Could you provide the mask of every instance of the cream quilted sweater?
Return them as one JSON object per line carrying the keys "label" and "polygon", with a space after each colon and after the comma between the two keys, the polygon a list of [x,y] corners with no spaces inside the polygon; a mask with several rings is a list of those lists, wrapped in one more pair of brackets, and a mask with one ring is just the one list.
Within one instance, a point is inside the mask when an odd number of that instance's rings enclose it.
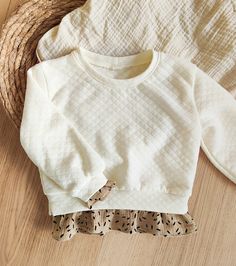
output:
{"label": "cream quilted sweater", "polygon": [[46,60],[56,58],[68,54],[74,49],[81,47],[94,52],[106,55],[123,56],[138,53],[144,50],[152,48],[185,58],[190,60],[227,90],[229,90],[236,99],[236,0],[157,0],[131,0],[127,1],[121,0],[88,0],[84,6],[75,10],[64,17],[59,25],[54,27],[43,36],[39,42],[37,52],[39,60]]}
{"label": "cream quilted sweater", "polygon": [[154,49],[150,49],[137,54],[123,57],[104,56],[81,48],[65,56],[39,63],[28,71],[26,96],[20,132],[21,143],[29,157],[40,170],[43,189],[49,200],[49,214],[57,215],[90,209],[85,204],[93,194],[109,180],[117,181],[106,200],[95,203],[94,209],[127,209],[153,211],[167,213],[185,214],[188,210],[188,200],[192,193],[200,145],[214,165],[231,180],[236,183],[236,105],[233,96],[195,65],[189,61]]}
{"label": "cream quilted sweater", "polygon": [[[122,56],[133,54],[152,48],[190,60],[228,91],[236,98],[236,69],[235,65],[236,59],[236,0],[230,0],[225,1],[217,0],[198,0],[180,1],[176,0],[170,1],[162,0],[158,1],[152,0],[132,0],[128,1],[114,0],[87,0],[86,4],[82,7],[77,9],[65,16],[59,25],[53,28],[43,36],[39,42],[37,49],[37,54],[40,61],[56,58],[68,54],[79,47],[83,47],[91,51],[105,55]],[[208,156],[222,172],[229,176],[227,171],[213,158],[203,142],[202,147]],[[218,132],[216,137],[212,138],[210,142],[211,146],[219,147],[219,137],[223,134]],[[48,178],[40,172],[42,181]],[[227,160],[235,160],[234,156]],[[235,137],[231,142],[235,143]],[[219,153],[217,153],[216,160]]]}

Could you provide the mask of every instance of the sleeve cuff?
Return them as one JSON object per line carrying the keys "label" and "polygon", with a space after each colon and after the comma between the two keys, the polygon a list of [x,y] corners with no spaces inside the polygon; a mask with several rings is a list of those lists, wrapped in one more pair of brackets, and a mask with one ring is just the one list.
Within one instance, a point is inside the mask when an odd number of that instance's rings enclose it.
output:
{"label": "sleeve cuff", "polygon": [[79,198],[85,202],[86,202],[101,188],[106,184],[108,180],[105,175],[101,174],[100,176],[90,178],[90,180],[83,186],[74,191],[73,190],[71,196]]}

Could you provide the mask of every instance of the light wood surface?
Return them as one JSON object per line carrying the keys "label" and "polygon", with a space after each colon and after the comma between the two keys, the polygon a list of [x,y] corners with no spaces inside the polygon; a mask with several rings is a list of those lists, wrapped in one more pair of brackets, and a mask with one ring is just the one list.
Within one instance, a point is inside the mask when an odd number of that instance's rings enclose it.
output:
{"label": "light wood surface", "polygon": [[[199,160],[197,174],[192,195],[189,202],[189,210],[198,225],[198,231],[195,235],[173,238],[166,238],[145,234],[130,235],[122,232],[113,231],[103,236],[80,234],[76,235],[72,240],[65,242],[58,242],[51,237],[51,218],[48,214],[48,204],[47,199],[42,190],[37,168],[30,161],[21,146],[19,140],[19,133],[14,127],[0,103],[0,237],[0,266],[11,265],[63,265],[67,266],[74,265],[84,266],[91,265],[154,266],[158,265],[165,266],[196,266],[200,265],[213,266],[236,266],[236,185],[219,172],[208,160],[201,150]],[[10,15],[20,1],[14,0],[0,0],[0,25]]]}

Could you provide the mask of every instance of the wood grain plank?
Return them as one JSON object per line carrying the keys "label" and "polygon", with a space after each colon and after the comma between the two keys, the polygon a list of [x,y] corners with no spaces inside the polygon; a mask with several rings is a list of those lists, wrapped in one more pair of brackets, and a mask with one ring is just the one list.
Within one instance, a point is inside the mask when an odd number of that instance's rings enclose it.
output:
{"label": "wood grain plank", "polygon": [[9,8],[11,0],[0,0],[0,25],[2,25],[5,20],[7,16],[7,12]]}
{"label": "wood grain plank", "polygon": [[10,15],[18,6],[19,5],[22,3],[23,3],[27,0],[22,1],[24,0],[10,0],[10,4],[9,5],[6,13],[6,17],[9,17]]}

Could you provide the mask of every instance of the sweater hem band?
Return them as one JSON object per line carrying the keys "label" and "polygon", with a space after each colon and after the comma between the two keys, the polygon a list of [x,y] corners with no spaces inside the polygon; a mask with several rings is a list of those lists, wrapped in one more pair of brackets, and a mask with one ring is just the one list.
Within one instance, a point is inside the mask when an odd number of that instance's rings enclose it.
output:
{"label": "sweater hem band", "polygon": [[188,202],[189,196],[185,196],[165,193],[157,191],[144,191],[122,190],[112,190],[106,198],[102,201],[98,201],[94,204],[92,209],[89,209],[87,205],[82,201],[78,198],[77,198],[65,193],[53,194],[46,194],[49,202],[49,215],[53,215],[53,216],[66,214],[81,211],[87,211],[103,209],[122,209],[139,210],[160,212],[164,213],[181,214],[186,214],[188,210]]}

